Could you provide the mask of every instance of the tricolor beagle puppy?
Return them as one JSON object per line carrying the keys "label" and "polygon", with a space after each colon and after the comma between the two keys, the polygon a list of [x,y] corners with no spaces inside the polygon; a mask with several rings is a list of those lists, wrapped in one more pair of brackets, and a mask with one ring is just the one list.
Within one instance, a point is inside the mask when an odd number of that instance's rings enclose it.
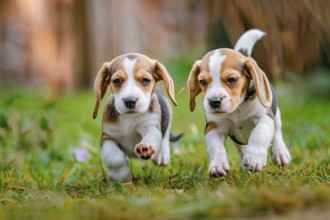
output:
{"label": "tricolor beagle puppy", "polygon": [[[160,165],[167,165],[170,160],[170,150],[169,146],[172,115],[171,105],[167,98],[159,91],[155,89],[155,85],[159,80],[163,80],[168,94],[175,106],[177,105],[174,95],[174,87],[173,82],[165,67],[159,62],[141,54],[134,53],[130,53],[116,57],[112,61],[104,63],[97,75],[95,81],[94,88],[96,96],[96,102],[93,115],[94,120],[96,118],[101,100],[109,86],[112,93],[108,100],[103,113],[101,142],[102,150],[102,160],[107,169],[109,179],[112,181],[124,182],[131,181],[132,177],[128,167],[128,158],[152,159],[155,164]],[[176,140],[180,137],[174,137],[170,140]]]}
{"label": "tricolor beagle puppy", "polygon": [[203,107],[205,112],[206,122],[205,135],[207,152],[210,163],[208,170],[209,176],[214,177],[226,175],[229,170],[229,165],[224,144],[226,137],[229,136],[235,143],[237,150],[239,154],[242,167],[246,167],[249,171],[258,172],[262,170],[266,165],[267,161],[268,147],[271,146],[273,162],[277,165],[284,165],[289,163],[291,159],[290,154],[283,140],[281,129],[281,118],[280,113],[273,90],[264,72],[260,69],[255,60],[250,57],[254,44],[266,34],[258,29],[253,29],[243,34],[236,44],[234,50],[225,48],[214,50],[208,53],[200,60],[196,61],[189,75],[188,84],[190,95],[190,110],[193,111],[195,107],[195,98],[200,92],[204,93]]}

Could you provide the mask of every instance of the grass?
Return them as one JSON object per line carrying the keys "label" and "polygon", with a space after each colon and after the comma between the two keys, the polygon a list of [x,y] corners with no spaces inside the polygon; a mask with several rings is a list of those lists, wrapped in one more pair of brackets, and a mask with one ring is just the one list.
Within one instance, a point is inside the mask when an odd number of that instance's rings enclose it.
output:
{"label": "grass", "polygon": [[[32,91],[16,90],[2,90],[0,97],[0,219],[101,219],[105,218],[136,219],[181,219],[218,218],[289,218],[312,217],[325,218],[329,217],[330,197],[330,135],[330,100],[313,100],[298,92],[300,88],[285,86],[277,87],[283,122],[283,133],[293,158],[292,163],[286,167],[275,167],[269,158],[268,165],[261,173],[251,174],[241,169],[238,163],[238,157],[231,142],[227,141],[226,145],[231,171],[226,177],[212,179],[207,176],[208,163],[203,135],[204,121],[200,96],[197,102],[198,106],[194,113],[189,113],[188,106],[187,91],[178,87],[177,98],[180,108],[175,109],[175,116],[172,129],[174,134],[184,132],[185,136],[179,142],[178,151],[172,155],[171,164],[165,168],[155,166],[150,162],[131,160],[130,165],[134,178],[133,183],[109,183],[104,180],[99,159],[99,143],[101,128],[100,117],[92,121],[94,98],[92,91],[82,91],[65,95],[57,99],[51,99]],[[81,162],[77,161],[71,151],[80,145],[88,148],[91,155],[90,160]]]}

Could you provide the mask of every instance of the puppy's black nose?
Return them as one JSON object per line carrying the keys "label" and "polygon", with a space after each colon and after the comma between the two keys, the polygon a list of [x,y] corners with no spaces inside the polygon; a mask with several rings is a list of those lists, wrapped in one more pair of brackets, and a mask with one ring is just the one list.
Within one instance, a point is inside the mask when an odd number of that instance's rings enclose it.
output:
{"label": "puppy's black nose", "polygon": [[221,99],[219,98],[209,98],[209,100],[208,98],[209,104],[212,108],[216,109],[220,107],[221,103]]}
{"label": "puppy's black nose", "polygon": [[126,107],[130,109],[134,108],[136,104],[136,100],[138,99],[131,97],[127,97],[129,98],[124,98],[123,100]]}

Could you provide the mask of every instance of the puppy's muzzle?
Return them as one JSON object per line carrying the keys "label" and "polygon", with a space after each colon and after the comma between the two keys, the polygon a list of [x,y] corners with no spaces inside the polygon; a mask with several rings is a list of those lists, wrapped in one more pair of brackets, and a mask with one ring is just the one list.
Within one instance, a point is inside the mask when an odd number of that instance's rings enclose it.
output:
{"label": "puppy's muzzle", "polygon": [[220,108],[221,104],[221,99],[219,98],[209,98],[208,100],[209,104],[213,109],[217,109]]}
{"label": "puppy's muzzle", "polygon": [[129,109],[133,109],[135,107],[137,100],[137,98],[132,97],[128,97],[123,99],[125,106]]}

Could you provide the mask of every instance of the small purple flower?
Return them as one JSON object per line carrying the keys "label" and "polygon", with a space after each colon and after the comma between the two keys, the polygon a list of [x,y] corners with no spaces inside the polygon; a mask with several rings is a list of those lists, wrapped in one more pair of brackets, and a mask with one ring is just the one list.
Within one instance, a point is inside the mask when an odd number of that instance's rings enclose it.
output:
{"label": "small purple flower", "polygon": [[79,162],[85,161],[89,159],[90,159],[91,156],[87,148],[85,147],[77,147],[72,150],[73,155],[74,153],[75,159]]}

